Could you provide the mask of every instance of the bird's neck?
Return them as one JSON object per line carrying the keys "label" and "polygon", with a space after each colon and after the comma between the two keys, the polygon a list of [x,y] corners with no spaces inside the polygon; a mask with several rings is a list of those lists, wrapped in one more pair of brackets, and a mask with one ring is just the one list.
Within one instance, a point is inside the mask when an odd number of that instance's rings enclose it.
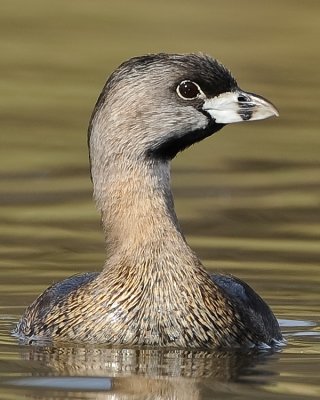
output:
{"label": "bird's neck", "polygon": [[180,229],[174,209],[173,199],[170,184],[170,167],[169,162],[154,160],[146,160],[142,162],[129,162],[121,157],[106,164],[98,170],[93,167],[94,197],[101,213],[102,223],[105,234],[108,259],[120,257],[131,264],[155,264],[162,260],[169,260],[174,264],[191,265],[197,263],[197,259],[187,244]]}

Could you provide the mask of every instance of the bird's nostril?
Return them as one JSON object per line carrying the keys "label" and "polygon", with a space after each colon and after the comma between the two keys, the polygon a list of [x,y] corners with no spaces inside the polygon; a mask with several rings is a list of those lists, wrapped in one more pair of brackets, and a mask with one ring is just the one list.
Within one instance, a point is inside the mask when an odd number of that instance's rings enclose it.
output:
{"label": "bird's nostril", "polygon": [[241,102],[246,102],[250,100],[249,98],[243,95],[239,95],[238,97],[238,101]]}

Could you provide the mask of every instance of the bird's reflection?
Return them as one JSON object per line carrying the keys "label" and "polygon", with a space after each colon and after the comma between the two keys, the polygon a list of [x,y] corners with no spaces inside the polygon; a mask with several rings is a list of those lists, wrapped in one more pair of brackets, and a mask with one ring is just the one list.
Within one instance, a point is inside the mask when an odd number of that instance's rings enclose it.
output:
{"label": "bird's reflection", "polygon": [[[43,393],[48,391],[63,390],[66,398],[70,398],[70,392],[74,395],[81,386],[81,398],[91,398],[94,392],[97,399],[125,400],[130,399],[156,399],[197,400],[203,397],[200,394],[203,384],[215,385],[219,386],[223,383],[238,381],[240,377],[248,375],[254,366],[265,361],[270,354],[253,351],[249,353],[239,352],[206,351],[136,348],[123,348],[51,346],[38,347],[34,346],[21,347],[22,357],[32,366],[32,377],[25,380],[19,386],[29,387],[29,398],[39,398],[39,390]],[[15,381],[15,385],[19,385],[19,381]]]}

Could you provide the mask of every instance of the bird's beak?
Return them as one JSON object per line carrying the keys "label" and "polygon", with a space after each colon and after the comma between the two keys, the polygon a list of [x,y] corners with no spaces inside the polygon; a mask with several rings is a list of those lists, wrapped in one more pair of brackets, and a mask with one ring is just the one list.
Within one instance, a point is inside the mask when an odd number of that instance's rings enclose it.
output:
{"label": "bird's beak", "polygon": [[210,116],[214,119],[216,123],[226,124],[245,121],[261,120],[275,116],[279,116],[278,111],[272,103],[260,96],[237,89],[235,91],[223,93],[216,97],[205,100],[203,107],[203,110],[210,114]]}

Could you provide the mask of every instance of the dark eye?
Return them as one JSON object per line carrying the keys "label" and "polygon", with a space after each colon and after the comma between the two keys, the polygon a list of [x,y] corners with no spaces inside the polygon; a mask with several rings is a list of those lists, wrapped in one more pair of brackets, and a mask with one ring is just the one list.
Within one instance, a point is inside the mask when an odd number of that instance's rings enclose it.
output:
{"label": "dark eye", "polygon": [[181,98],[189,100],[197,98],[200,95],[201,91],[200,87],[194,82],[188,80],[184,80],[186,81],[183,81],[178,85],[176,90],[178,94]]}

